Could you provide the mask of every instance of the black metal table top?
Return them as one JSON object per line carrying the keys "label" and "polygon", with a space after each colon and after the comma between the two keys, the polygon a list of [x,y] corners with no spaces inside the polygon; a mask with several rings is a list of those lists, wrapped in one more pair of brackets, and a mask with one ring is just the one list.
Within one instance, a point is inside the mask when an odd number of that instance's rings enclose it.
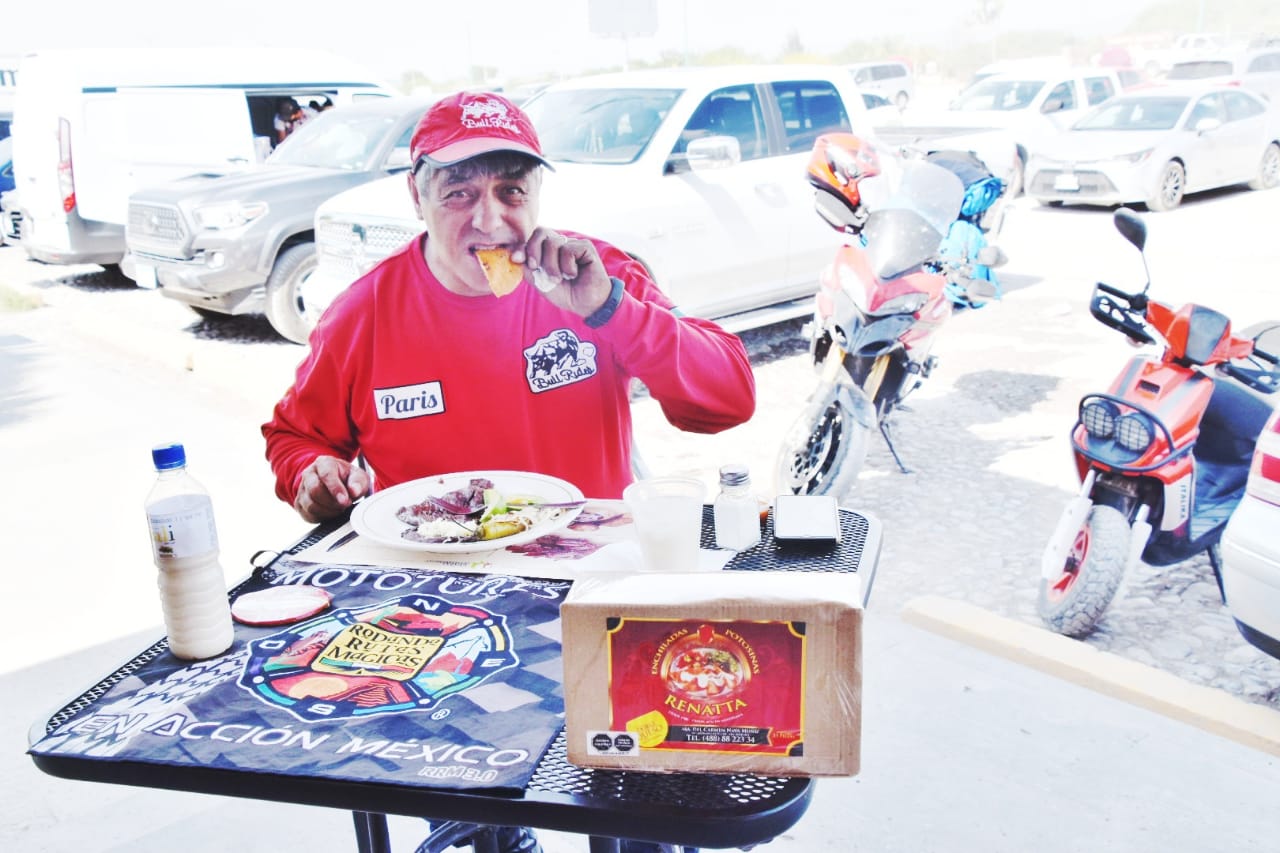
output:
{"label": "black metal table top", "polygon": [[[58,777],[339,808],[374,815],[392,814],[485,824],[522,825],[601,837],[621,837],[710,848],[745,847],[769,840],[792,826],[808,807],[814,781],[801,777],[772,777],[743,774],[646,773],[583,768],[568,762],[563,729],[543,756],[521,797],[463,791],[250,772],[212,767],[172,766],[121,760],[90,760],[77,756],[31,753],[40,770]],[[862,513],[842,509],[840,544],[820,549],[781,546],[772,537],[772,518],[767,522],[761,543],[735,555],[725,568],[734,571],[858,572],[864,579],[864,599],[869,594],[880,549],[880,522]],[[32,742],[90,710],[110,689],[168,649],[163,637],[31,729]],[[284,554],[294,554],[329,535],[339,524],[331,523],[316,528]],[[703,547],[714,547],[711,508],[706,507],[703,522]]]}

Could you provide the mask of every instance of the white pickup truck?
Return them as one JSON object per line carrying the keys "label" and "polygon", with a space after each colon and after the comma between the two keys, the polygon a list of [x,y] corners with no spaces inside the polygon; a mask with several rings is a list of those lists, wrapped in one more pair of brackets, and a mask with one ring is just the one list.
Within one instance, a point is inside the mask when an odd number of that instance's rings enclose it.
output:
{"label": "white pickup truck", "polygon": [[[608,241],[642,261],[685,314],[716,319],[733,331],[810,313],[820,271],[836,249],[830,229],[813,211],[813,191],[805,179],[805,168],[817,135],[840,130],[873,138],[877,135],[850,70],[839,66],[780,65],[658,69],[581,78],[552,85],[524,104],[555,171],[544,174],[540,221],[551,227],[580,231]],[[375,181],[331,197],[317,209],[315,226],[318,266],[306,286],[307,313],[312,323],[333,297],[380,260],[422,231],[402,178]],[[1010,167],[1013,151],[1001,138],[987,139],[1005,153],[997,158]]]}

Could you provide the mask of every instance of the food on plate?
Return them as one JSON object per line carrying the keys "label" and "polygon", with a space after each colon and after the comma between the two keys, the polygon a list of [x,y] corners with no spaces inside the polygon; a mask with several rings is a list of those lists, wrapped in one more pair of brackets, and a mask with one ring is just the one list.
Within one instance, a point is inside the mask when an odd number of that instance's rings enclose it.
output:
{"label": "food on plate", "polygon": [[511,260],[510,252],[504,248],[495,248],[491,249],[477,249],[475,253],[481,265],[493,293],[500,297],[513,292],[523,278],[523,268]]}
{"label": "food on plate", "polygon": [[327,609],[331,604],[332,594],[316,587],[301,585],[275,586],[274,587],[241,595],[231,604],[231,611],[234,619],[243,624],[254,626],[272,626],[290,624],[313,616]]}
{"label": "food on plate", "polygon": [[570,509],[580,506],[582,502],[548,503],[535,495],[503,496],[488,478],[472,478],[466,486],[437,496],[428,494],[422,502],[399,508],[395,517],[406,525],[400,536],[410,541],[426,543],[454,543],[499,540],[528,530],[539,523],[553,519]]}

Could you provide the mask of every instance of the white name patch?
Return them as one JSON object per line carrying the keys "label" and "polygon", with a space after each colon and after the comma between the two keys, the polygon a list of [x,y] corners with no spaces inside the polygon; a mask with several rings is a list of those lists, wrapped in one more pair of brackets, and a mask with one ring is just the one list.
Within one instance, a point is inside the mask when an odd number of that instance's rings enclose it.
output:
{"label": "white name patch", "polygon": [[374,389],[373,394],[378,419],[409,419],[442,413],[445,409],[441,383],[437,380],[432,382],[381,389]]}

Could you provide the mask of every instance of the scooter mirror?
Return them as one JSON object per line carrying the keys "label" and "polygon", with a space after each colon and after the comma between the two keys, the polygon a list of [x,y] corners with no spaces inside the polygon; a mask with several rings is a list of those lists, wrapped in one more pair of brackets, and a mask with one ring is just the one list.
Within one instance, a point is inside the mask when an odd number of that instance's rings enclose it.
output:
{"label": "scooter mirror", "polygon": [[1140,251],[1144,250],[1147,233],[1145,222],[1130,210],[1125,208],[1119,208],[1114,215],[1114,224],[1120,234]]}

